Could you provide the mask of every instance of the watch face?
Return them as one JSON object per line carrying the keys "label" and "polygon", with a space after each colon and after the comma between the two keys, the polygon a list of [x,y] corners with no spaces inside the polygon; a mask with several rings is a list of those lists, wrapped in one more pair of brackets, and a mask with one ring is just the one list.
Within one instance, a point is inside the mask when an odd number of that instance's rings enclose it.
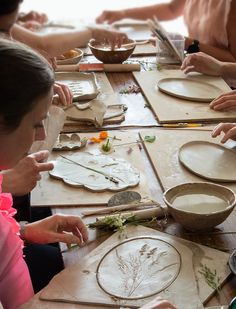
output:
{"label": "watch face", "polygon": [[191,45],[190,44],[187,50],[187,53],[191,54],[189,53],[195,53],[200,51],[199,46],[199,42],[198,41],[194,41]]}

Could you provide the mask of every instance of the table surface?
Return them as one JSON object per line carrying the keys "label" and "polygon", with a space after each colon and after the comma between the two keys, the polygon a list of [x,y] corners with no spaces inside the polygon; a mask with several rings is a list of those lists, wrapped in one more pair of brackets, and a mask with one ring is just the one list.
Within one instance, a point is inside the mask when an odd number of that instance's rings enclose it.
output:
{"label": "table surface", "polygon": [[[205,245],[224,251],[232,251],[236,246],[235,228],[236,216],[236,211],[235,209],[228,219],[211,232],[205,233],[190,233],[185,230],[171,218],[168,218],[167,222],[164,220],[160,220],[156,228],[164,232],[174,235]],[[108,73],[107,76],[115,92],[120,96],[120,100],[129,101],[129,108],[127,112],[127,119],[132,119],[137,116],[135,113],[135,108],[139,105],[138,109],[142,108],[144,112],[138,116],[142,118],[136,120],[141,124],[150,124],[150,126],[158,124],[150,109],[146,108],[145,107],[147,103],[141,93],[137,94],[131,94],[123,95],[119,94],[120,90],[127,85],[132,85],[136,83],[131,73]],[[63,256],[65,267],[74,263],[84,256],[104,240],[108,235],[98,238],[95,231],[90,231],[90,241],[87,247],[72,250],[64,252]],[[222,291],[220,297],[214,296],[204,305],[211,306],[223,304],[228,304],[235,295],[236,287],[236,276],[230,276],[222,288]],[[162,191],[159,183],[151,167],[151,165],[144,151],[143,153],[144,159],[149,188],[153,197],[163,205],[162,195]],[[73,214],[80,215],[82,211],[99,207],[88,206],[90,207],[53,207],[52,210],[53,213]],[[84,218],[86,223],[93,221],[96,219],[93,216]],[[138,133],[143,128],[126,128]],[[204,130],[209,130],[209,135],[210,133],[211,127],[207,128],[203,127]],[[62,245],[62,249],[66,248]]]}

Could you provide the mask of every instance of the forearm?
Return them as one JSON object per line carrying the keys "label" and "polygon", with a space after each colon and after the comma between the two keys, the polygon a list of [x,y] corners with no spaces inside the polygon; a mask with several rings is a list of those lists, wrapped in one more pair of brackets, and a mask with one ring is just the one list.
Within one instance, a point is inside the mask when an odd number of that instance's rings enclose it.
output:
{"label": "forearm", "polygon": [[85,28],[80,30],[63,33],[57,33],[45,35],[39,35],[25,29],[17,25],[14,25],[11,32],[13,38],[28,45],[37,50],[45,52],[49,57],[54,57],[59,55],[63,53],[68,50],[78,46],[85,46],[91,37],[92,33],[90,29]]}
{"label": "forearm", "polygon": [[85,47],[92,36],[92,31],[86,28],[85,28],[82,30],[75,31],[62,34],[58,33],[52,34],[50,34],[44,37],[44,42],[43,47],[46,52],[52,57],[54,57],[60,55],[66,51],[67,51],[76,47]]}
{"label": "forearm", "polygon": [[124,18],[130,18],[134,19],[145,20],[149,18],[153,18],[153,16],[155,16],[161,21],[174,19],[182,15],[183,11],[183,6],[178,5],[178,6],[174,3],[164,3],[166,4],[161,4],[143,7],[137,8],[132,8],[124,10]]}
{"label": "forearm", "polygon": [[226,80],[228,84],[232,87],[236,87],[236,63],[234,63],[222,62],[221,69],[221,74],[222,78]]}
{"label": "forearm", "polygon": [[[205,53],[221,61],[226,62],[236,62],[236,58],[233,55],[229,50],[223,49],[206,44],[204,44],[200,42],[199,47],[200,51]],[[185,49],[186,51],[191,43],[192,45],[193,39],[193,38],[186,37],[185,40]]]}

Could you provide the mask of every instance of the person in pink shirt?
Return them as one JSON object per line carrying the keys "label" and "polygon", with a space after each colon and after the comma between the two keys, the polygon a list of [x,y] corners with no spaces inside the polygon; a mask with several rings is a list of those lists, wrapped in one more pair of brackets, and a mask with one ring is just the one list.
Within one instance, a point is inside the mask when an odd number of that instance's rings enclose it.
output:
{"label": "person in pink shirt", "polygon": [[185,40],[185,48],[189,53],[201,51],[206,53],[222,61],[235,62],[236,58],[236,38],[235,27],[236,5],[236,1],[228,0],[171,0],[171,1],[154,5],[147,6],[114,11],[105,10],[97,17],[96,22],[101,23],[106,22],[110,24],[116,21],[126,18],[145,20],[154,16],[155,16],[161,21],[172,20],[180,16],[183,16],[188,31],[188,35]]}
{"label": "person in pink shirt", "polygon": [[[15,42],[4,39],[0,39],[0,90],[2,102],[0,106],[0,170],[8,169],[16,165],[18,161],[26,156],[34,140],[40,140],[45,138],[45,134],[43,120],[47,117],[48,109],[51,104],[53,95],[54,73],[44,58],[35,52],[28,48]],[[19,307],[23,303],[33,296],[33,290],[28,270],[23,257],[22,249],[24,245],[22,239],[30,243],[35,243],[44,244],[61,241],[69,244],[74,243],[82,245],[87,241],[87,230],[81,219],[77,216],[72,216],[54,215],[27,225],[20,231],[18,224],[14,218],[15,210],[12,206],[12,199],[10,194],[1,192],[0,198],[0,302],[4,309],[14,309]],[[1,185],[4,175],[0,177],[0,185]]]}

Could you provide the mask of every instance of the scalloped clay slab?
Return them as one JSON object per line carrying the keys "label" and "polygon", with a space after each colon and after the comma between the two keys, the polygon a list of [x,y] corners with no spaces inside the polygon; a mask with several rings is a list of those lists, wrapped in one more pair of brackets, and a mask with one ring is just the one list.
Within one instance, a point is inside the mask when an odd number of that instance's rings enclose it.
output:
{"label": "scalloped clay slab", "polygon": [[[90,190],[98,192],[105,191],[118,191],[138,185],[140,181],[140,175],[139,171],[126,161],[122,159],[113,158],[107,155],[93,155],[89,153],[80,153],[66,156],[70,160],[60,157],[55,161],[53,170],[49,172],[50,176],[63,180],[68,185],[76,187],[84,187]],[[113,182],[103,175],[91,170],[91,169],[95,169],[118,180],[118,183]],[[90,168],[88,169],[70,161],[69,160],[76,162]]]}
{"label": "scalloped clay slab", "polygon": [[56,142],[53,147],[53,150],[73,150],[80,149],[86,146],[87,142],[87,139],[85,138],[84,137],[81,141],[79,134],[75,133],[71,134],[59,134],[58,138]]}
{"label": "scalloped clay slab", "polygon": [[234,150],[228,149],[220,145],[213,143],[202,141],[193,141],[185,144],[180,148],[179,153],[179,161],[189,170],[193,173],[201,177],[215,181],[222,182],[236,182],[236,153]]}

